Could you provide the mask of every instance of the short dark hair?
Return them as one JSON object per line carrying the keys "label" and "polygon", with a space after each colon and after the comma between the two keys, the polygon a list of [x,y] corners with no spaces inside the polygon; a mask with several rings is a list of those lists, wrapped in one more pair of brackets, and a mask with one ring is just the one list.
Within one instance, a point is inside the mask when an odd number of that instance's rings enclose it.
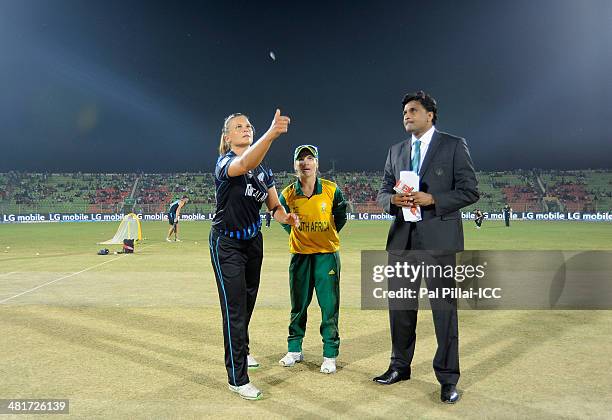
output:
{"label": "short dark hair", "polygon": [[421,90],[416,92],[406,94],[402,101],[402,107],[405,107],[406,104],[412,101],[417,101],[425,108],[427,112],[433,112],[433,119],[432,123],[436,125],[438,115],[437,110],[437,105],[436,101],[433,97]]}
{"label": "short dark hair", "polygon": [[190,198],[186,195],[183,195],[181,199],[188,199]]}

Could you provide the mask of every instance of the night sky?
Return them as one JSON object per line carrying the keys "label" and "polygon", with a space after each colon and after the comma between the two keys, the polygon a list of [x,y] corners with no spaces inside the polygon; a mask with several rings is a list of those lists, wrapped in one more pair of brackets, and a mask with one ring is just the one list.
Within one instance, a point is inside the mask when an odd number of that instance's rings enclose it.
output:
{"label": "night sky", "polygon": [[402,98],[405,93],[423,88],[438,100],[439,120],[436,128],[467,138],[477,170],[528,168],[612,168],[612,1],[577,0],[342,2],[242,2],[62,1],[1,0],[0,13],[0,172],[15,170],[30,171],[147,172],[211,171],[214,166],[223,118],[234,111],[249,114],[259,137],[268,127],[277,106],[293,120],[288,134],[276,140],[266,160],[275,170],[290,169],[293,148],[302,142],[320,145],[321,170],[329,169],[334,161],[337,170],[382,170],[388,146],[408,137],[402,126]]}

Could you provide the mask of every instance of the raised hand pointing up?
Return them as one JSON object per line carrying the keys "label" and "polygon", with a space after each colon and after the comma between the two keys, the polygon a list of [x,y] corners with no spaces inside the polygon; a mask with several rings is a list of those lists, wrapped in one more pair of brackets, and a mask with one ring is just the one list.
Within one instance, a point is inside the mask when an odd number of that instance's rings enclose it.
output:
{"label": "raised hand pointing up", "polygon": [[290,122],[290,117],[281,115],[280,109],[277,109],[270,127],[267,133],[271,140],[275,140],[277,138],[282,134],[287,133]]}

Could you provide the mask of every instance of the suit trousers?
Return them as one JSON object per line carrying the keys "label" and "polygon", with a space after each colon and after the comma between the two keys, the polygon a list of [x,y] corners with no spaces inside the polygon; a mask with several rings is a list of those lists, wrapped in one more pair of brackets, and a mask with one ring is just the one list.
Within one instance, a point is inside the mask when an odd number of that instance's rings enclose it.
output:
{"label": "suit trousers", "polygon": [[[460,375],[459,364],[457,302],[453,296],[442,297],[443,289],[448,288],[452,289],[456,287],[454,278],[448,278],[441,275],[440,270],[432,269],[425,278],[428,292],[437,291],[438,295],[429,299],[432,312],[437,343],[437,349],[433,361],[433,368],[438,381],[442,384],[457,384]],[[411,280],[397,278],[389,278],[388,289],[396,291],[403,289],[413,290],[418,298],[389,299],[389,312],[392,347],[390,366],[396,370],[410,374],[410,368],[415,349],[419,291],[421,287],[422,273]],[[456,264],[456,253],[444,252],[412,251],[408,250],[402,254],[389,252],[388,264],[394,266],[406,263],[410,265],[426,267],[439,266],[443,267],[452,266],[453,270]],[[411,223],[410,236],[408,248],[418,248],[415,238],[415,223]]]}

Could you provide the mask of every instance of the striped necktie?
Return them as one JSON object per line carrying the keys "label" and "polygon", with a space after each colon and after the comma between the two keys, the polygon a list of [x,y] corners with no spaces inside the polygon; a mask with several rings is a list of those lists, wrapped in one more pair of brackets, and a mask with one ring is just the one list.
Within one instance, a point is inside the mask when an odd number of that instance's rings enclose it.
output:
{"label": "striped necktie", "polygon": [[420,146],[421,142],[420,140],[416,140],[413,146],[412,150],[411,169],[418,174],[420,169]]}

